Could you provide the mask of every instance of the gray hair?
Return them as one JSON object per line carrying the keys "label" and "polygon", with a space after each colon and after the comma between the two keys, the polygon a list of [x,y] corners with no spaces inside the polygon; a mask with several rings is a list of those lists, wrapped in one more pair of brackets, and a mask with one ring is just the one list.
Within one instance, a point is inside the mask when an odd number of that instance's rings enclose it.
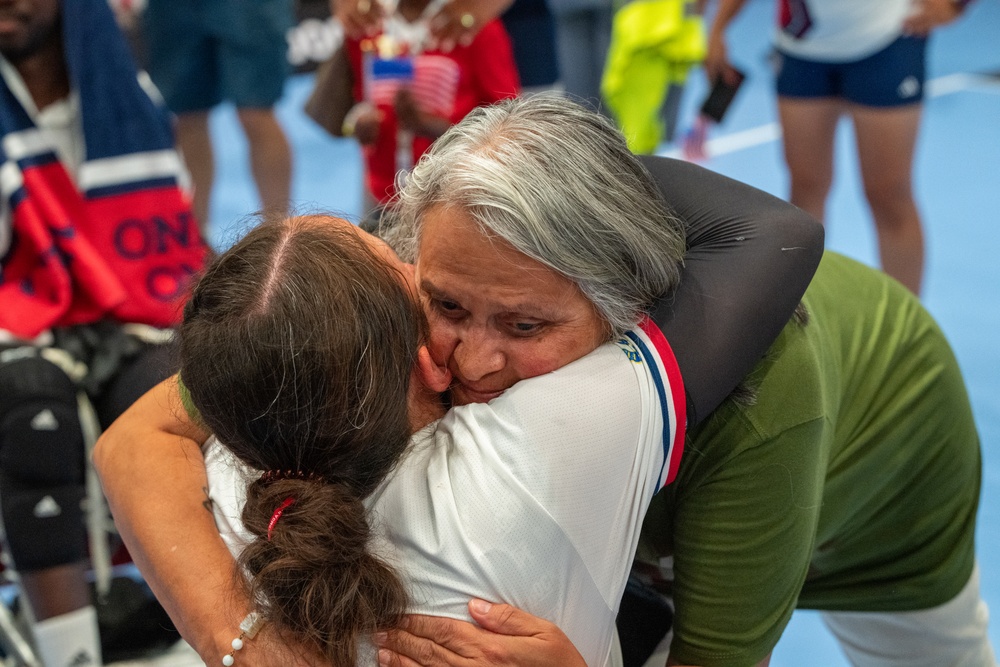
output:
{"label": "gray hair", "polygon": [[479,224],[485,234],[501,238],[521,252],[573,281],[606,321],[613,337],[634,326],[655,298],[669,292],[677,284],[685,246],[683,224],[669,212],[654,182],[610,120],[556,94],[544,93],[477,109],[439,138],[409,174],[400,178],[397,196],[383,216],[381,234],[405,261],[415,260],[424,214],[438,206],[460,208]]}

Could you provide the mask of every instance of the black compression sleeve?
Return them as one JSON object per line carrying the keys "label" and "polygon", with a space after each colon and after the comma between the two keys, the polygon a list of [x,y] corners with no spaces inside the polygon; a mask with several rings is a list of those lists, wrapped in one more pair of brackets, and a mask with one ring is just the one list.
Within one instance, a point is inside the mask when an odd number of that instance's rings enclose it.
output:
{"label": "black compression sleeve", "polygon": [[664,333],[676,355],[687,393],[689,427],[708,416],[729,394],[762,357],[793,313],[823,256],[824,229],[814,218],[788,203],[752,187],[687,162],[644,155],[640,158],[657,183],[669,208],[684,221],[687,232],[687,249],[681,282],[673,294],[660,299],[650,315]]}

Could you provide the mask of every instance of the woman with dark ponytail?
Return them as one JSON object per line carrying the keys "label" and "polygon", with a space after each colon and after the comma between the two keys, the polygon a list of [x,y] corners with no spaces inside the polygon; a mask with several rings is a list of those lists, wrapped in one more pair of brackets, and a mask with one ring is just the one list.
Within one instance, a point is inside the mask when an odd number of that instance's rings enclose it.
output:
{"label": "woman with dark ponytail", "polygon": [[259,603],[261,616],[315,645],[335,665],[355,665],[358,637],[395,625],[408,604],[405,589],[394,571],[370,551],[370,529],[364,500],[388,474],[406,447],[410,436],[407,401],[410,372],[420,343],[420,316],[400,277],[348,224],[317,216],[264,222],[210,266],[188,305],[180,332],[182,377],[202,421],[242,463],[265,474],[248,483],[241,521],[252,536],[239,557],[250,599]]}

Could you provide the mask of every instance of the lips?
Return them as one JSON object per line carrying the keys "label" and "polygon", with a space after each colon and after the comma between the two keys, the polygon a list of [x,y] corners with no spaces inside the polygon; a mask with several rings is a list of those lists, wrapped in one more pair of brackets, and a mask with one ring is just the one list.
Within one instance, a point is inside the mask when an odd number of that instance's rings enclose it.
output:
{"label": "lips", "polygon": [[25,23],[29,20],[30,14],[26,15],[24,12],[18,11],[16,7],[8,5],[7,7],[0,7],[0,21],[5,23],[10,22],[21,24]]}
{"label": "lips", "polygon": [[502,394],[504,390],[490,390],[476,389],[461,383],[457,383],[452,386],[452,393],[453,403],[460,405],[472,403],[486,403]]}

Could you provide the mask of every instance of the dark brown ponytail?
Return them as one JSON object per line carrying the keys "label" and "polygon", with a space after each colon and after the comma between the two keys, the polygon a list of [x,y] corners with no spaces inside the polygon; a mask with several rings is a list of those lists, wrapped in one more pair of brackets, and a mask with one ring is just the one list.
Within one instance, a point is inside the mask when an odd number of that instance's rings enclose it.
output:
{"label": "dark brown ponytail", "polygon": [[[242,520],[256,538],[241,554],[240,562],[249,575],[246,591],[252,599],[261,600],[265,617],[318,646],[334,666],[354,667],[357,661],[356,638],[396,625],[405,609],[407,597],[401,583],[390,568],[369,552],[369,528],[362,500],[345,485],[321,481],[283,480],[268,484],[257,481],[249,486]],[[290,497],[295,501],[283,511],[267,539],[269,524],[275,510]]]}

